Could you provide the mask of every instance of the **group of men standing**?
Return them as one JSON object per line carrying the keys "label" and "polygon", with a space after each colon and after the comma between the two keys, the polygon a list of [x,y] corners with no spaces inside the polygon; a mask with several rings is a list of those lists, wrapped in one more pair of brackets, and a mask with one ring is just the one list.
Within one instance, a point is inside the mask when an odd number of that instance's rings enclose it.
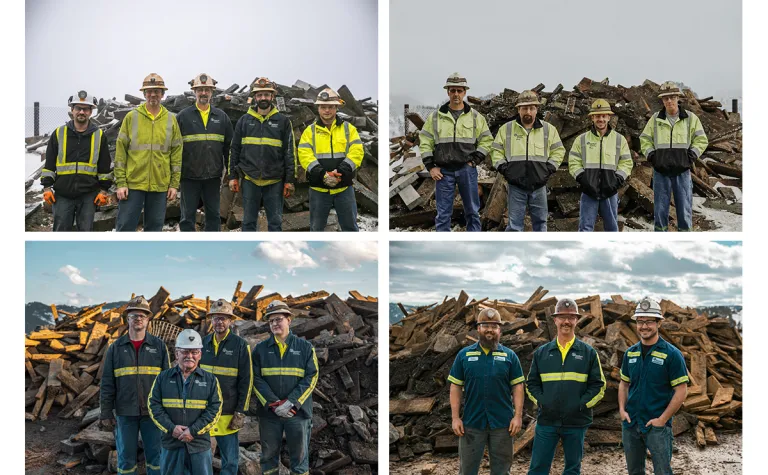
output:
{"label": "group of men standing", "polygon": [[[450,100],[428,116],[419,136],[421,157],[432,179],[436,181],[435,195],[437,211],[435,221],[436,231],[450,231],[456,185],[462,198],[467,231],[481,231],[479,214],[480,202],[476,167],[490,154],[492,166],[508,181],[508,231],[523,231],[525,214],[529,211],[533,231],[547,231],[547,183],[565,158],[565,150],[556,127],[537,117],[541,104],[535,91],[526,90],[519,94],[515,104],[518,113],[508,122],[500,126],[494,138],[485,118],[464,101],[468,88],[467,79],[454,72],[444,84]],[[689,170],[707,148],[708,140],[697,115],[678,106],[683,93],[673,81],[661,85],[659,96],[665,107],[651,117],[640,136],[641,150],[653,167],[654,215],[654,231],[667,231],[671,196],[675,197],[678,231],[692,231],[692,183]],[[613,129],[609,121],[614,114],[607,100],[597,99],[590,108],[591,129],[575,138],[568,156],[568,170],[581,187],[579,231],[593,231],[598,214],[602,217],[605,231],[618,231],[618,192],[630,174],[634,164],[626,138]]]}
{"label": "group of men standing", "polygon": [[[467,475],[478,474],[486,446],[489,454],[491,475],[507,475],[512,464],[514,436],[522,429],[524,391],[538,410],[528,475],[549,475],[557,446],[561,441],[564,454],[564,475],[580,475],[585,434],[592,421],[592,410],[604,397],[606,382],[598,355],[593,347],[575,336],[576,323],[581,315],[576,302],[571,299],[561,299],[556,304],[553,319],[558,332],[555,339],[535,349],[527,379],[515,352],[500,344],[503,323],[499,312],[492,308],[483,309],[476,318],[478,342],[459,351],[448,377],[453,431],[459,438],[460,474]],[[655,475],[672,475],[672,418],[685,400],[689,379],[682,352],[659,336],[659,327],[664,317],[658,302],[646,297],[639,302],[632,318],[636,323],[640,341],[625,351],[620,371],[619,410],[622,422],[622,438],[629,475],[645,475],[646,450],[650,452]],[[463,416],[460,411],[463,396]]]}
{"label": "group of men standing", "polygon": [[197,100],[175,116],[160,103],[167,89],[162,77],[153,73],[144,78],[141,89],[146,101],[125,116],[117,138],[113,171],[106,136],[89,120],[98,101],[84,90],[68,99],[73,119],[55,131],[49,140],[41,181],[44,188],[44,200],[53,206],[54,231],[72,231],[74,222],[80,231],[92,231],[96,207],[109,204],[108,191],[114,182],[118,204],[116,231],[135,231],[143,213],[143,230],[162,231],[168,202],[181,193],[180,231],[195,231],[197,206],[201,200],[205,211],[205,231],[221,231],[220,192],[222,181],[226,182],[232,192],[243,192],[243,231],[256,231],[259,210],[264,206],[269,231],[282,231],[283,201],[295,191],[298,162],[306,169],[310,187],[310,231],[324,231],[331,210],[335,208],[342,231],[357,231],[357,209],[352,182],[365,154],[356,127],[338,117],[337,111],[345,103],[335,91],[327,87],[317,96],[318,118],[303,131],[297,150],[292,122],[273,105],[278,87],[266,77],[260,77],[251,85],[251,107],[234,126],[225,111],[210,105],[217,81],[203,72],[189,82]]}
{"label": "group of men standing", "polygon": [[252,353],[248,343],[230,330],[234,316],[232,304],[223,299],[213,302],[208,313],[213,331],[204,338],[191,328],[181,331],[175,341],[175,365],[171,366],[170,356],[164,341],[148,332],[148,323],[152,313],[148,302],[140,296],[130,300],[122,316],[128,327],[128,332],[111,344],[106,353],[100,391],[100,420],[102,427],[115,431],[118,458],[116,471],[121,474],[138,474],[138,438],[141,433],[147,473],[167,475],[213,475],[211,437],[216,437],[221,459],[221,475],[238,474],[239,448],[238,431],[243,427],[253,392],[258,398],[257,410],[262,447],[261,468],[264,474],[277,473],[283,436],[286,436],[292,474],[308,474],[312,408],[312,392],[320,375],[318,361],[312,344],[290,333],[291,311],[285,303],[273,300],[267,308],[265,318],[272,334],[270,338],[257,344]]}

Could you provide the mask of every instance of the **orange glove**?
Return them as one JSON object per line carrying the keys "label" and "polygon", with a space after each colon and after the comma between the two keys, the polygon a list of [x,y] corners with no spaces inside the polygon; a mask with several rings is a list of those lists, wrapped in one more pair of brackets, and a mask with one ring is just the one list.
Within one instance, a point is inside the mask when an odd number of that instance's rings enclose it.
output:
{"label": "orange glove", "polygon": [[47,204],[51,204],[55,203],[55,196],[52,190],[50,189],[45,189],[43,194],[44,200]]}
{"label": "orange glove", "polygon": [[102,191],[100,191],[97,195],[94,200],[94,204],[98,206],[104,206],[108,204],[109,202],[108,196]]}
{"label": "orange glove", "polygon": [[285,183],[284,185],[284,189],[283,194],[286,198],[291,196],[295,189],[294,185],[289,183]]}
{"label": "orange glove", "polygon": [[239,192],[240,191],[239,180],[235,179],[234,180],[230,180],[229,185],[231,191],[235,193]]}

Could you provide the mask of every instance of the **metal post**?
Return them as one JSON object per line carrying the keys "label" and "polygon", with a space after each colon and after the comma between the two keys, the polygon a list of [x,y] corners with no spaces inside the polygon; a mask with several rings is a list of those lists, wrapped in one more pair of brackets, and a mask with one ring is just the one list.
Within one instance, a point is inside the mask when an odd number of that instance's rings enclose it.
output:
{"label": "metal post", "polygon": [[732,102],[732,113],[737,113],[738,111],[738,99],[733,99]]}
{"label": "metal post", "polygon": [[36,137],[40,135],[39,132],[39,121],[40,117],[39,110],[39,102],[34,102],[34,136]]}
{"label": "metal post", "polygon": [[408,120],[409,108],[409,104],[404,104],[404,135],[407,135],[408,131]]}

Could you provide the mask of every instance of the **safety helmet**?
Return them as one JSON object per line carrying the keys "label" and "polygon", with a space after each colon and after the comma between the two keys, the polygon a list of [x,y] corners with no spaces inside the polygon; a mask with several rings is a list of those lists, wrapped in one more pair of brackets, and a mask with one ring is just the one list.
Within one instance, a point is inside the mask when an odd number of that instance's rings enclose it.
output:
{"label": "safety helmet", "polygon": [[155,73],[151,73],[144,78],[140,91],[143,91],[147,89],[157,89],[168,90],[162,77]]}
{"label": "safety helmet", "polygon": [[253,94],[264,91],[271,92],[276,95],[276,84],[265,77],[258,77],[251,85],[251,93]]}
{"label": "safety helmet", "polygon": [[185,329],[179,333],[176,339],[175,348],[178,349],[203,349],[202,338],[198,332],[194,330],[190,329]]}
{"label": "safety helmet", "polygon": [[202,73],[193,78],[189,83],[192,90],[202,87],[209,87],[214,88],[218,82],[206,73]]}
{"label": "safety helmet", "polygon": [[124,315],[128,313],[132,310],[142,310],[148,314],[152,313],[150,306],[147,300],[142,296],[137,296],[130,300],[123,313]]}
{"label": "safety helmet", "polygon": [[444,85],[444,89],[448,89],[452,87],[462,87],[466,90],[470,89],[465,78],[457,72],[453,72],[446,80],[446,84]]}
{"label": "safety helmet", "polygon": [[476,324],[479,325],[483,323],[496,323],[500,325],[502,324],[501,314],[495,309],[491,308],[487,308],[480,311],[476,319]]}
{"label": "safety helmet", "polygon": [[590,109],[589,116],[601,114],[614,115],[614,113],[611,109],[610,104],[604,99],[596,99],[592,104]]}
{"label": "safety helmet", "polygon": [[285,303],[279,300],[274,300],[268,304],[264,318],[267,321],[271,315],[275,315],[282,314],[291,317],[292,315],[289,306]]}
{"label": "safety helmet", "polygon": [[555,311],[552,315],[553,317],[573,315],[580,316],[578,306],[574,300],[569,298],[564,298],[559,300],[558,300],[555,306]]}
{"label": "safety helmet", "polygon": [[76,105],[82,105],[89,106],[92,108],[97,108],[97,101],[95,97],[89,95],[85,90],[80,90],[77,94],[73,95],[68,98],[68,105],[70,108]]}
{"label": "safety helmet", "polygon": [[638,317],[651,317],[656,318],[662,320],[664,319],[659,303],[652,299],[648,297],[644,297],[637,305],[635,312],[632,317],[633,320],[637,320]]}
{"label": "safety helmet", "polygon": [[534,91],[530,90],[526,90],[519,94],[515,104],[515,108],[528,105],[534,105],[539,106],[540,104],[538,96]]}
{"label": "safety helmet", "polygon": [[317,99],[314,103],[316,105],[330,105],[343,106],[345,102],[342,100],[337,92],[330,88],[325,88],[318,94]]}
{"label": "safety helmet", "polygon": [[667,81],[662,84],[660,88],[660,92],[658,95],[659,99],[665,96],[675,95],[678,96],[682,96],[682,91],[675,82],[671,81]]}
{"label": "safety helmet", "polygon": [[211,303],[211,307],[206,316],[210,317],[211,316],[216,314],[221,315],[226,315],[230,317],[235,317],[232,304],[224,299],[219,299],[216,301]]}

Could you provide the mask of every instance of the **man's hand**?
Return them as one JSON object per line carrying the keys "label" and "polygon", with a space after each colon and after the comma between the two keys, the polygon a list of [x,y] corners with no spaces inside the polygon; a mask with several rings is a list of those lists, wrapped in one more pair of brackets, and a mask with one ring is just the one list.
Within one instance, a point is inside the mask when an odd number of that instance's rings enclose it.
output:
{"label": "man's hand", "polygon": [[232,192],[236,193],[240,191],[239,181],[238,179],[234,179],[229,181],[229,187]]}
{"label": "man's hand", "polygon": [[290,410],[295,406],[292,402],[286,399],[284,402],[274,409],[275,414],[281,417],[293,417],[293,414],[290,413]]}
{"label": "man's hand", "polygon": [[169,188],[167,192],[167,198],[169,201],[175,199],[175,198],[177,194],[177,189],[175,188]]}
{"label": "man's hand", "polygon": [[327,172],[326,173],[323,178],[323,183],[330,188],[336,187],[341,180],[341,174],[334,170],[335,171]]}
{"label": "man's hand", "polygon": [[181,434],[178,439],[183,442],[187,443],[191,442],[194,438],[191,434],[189,428],[185,428],[185,429]]}
{"label": "man's hand", "polygon": [[109,431],[113,431],[115,427],[116,422],[115,419],[101,419],[99,422],[100,427]]}
{"label": "man's hand", "polygon": [[109,200],[107,195],[104,191],[100,191],[97,195],[94,200],[94,204],[98,206],[104,206],[108,204]]}
{"label": "man's hand", "polygon": [[443,176],[439,167],[434,167],[429,171],[430,175],[433,180],[437,181],[442,180]]}
{"label": "man's hand", "polygon": [[177,425],[176,425],[173,430],[172,435],[173,437],[178,439],[181,435],[186,428],[187,430],[187,426]]}
{"label": "man's hand", "polygon": [[626,421],[627,423],[631,423],[631,419],[628,413],[624,410],[621,410],[620,408],[620,413],[621,421]]}
{"label": "man's hand", "polygon": [[452,420],[452,429],[455,435],[459,436],[457,437],[462,437],[464,434],[464,428],[462,420],[459,418],[455,418],[453,419]]}
{"label": "man's hand", "polygon": [[645,427],[651,426],[659,428],[663,428],[666,424],[666,421],[664,421],[660,418],[656,418],[649,420]]}
{"label": "man's hand", "polygon": [[48,204],[52,205],[56,200],[55,201],[55,196],[53,192],[50,188],[46,188],[43,193],[44,201]]}
{"label": "man's hand", "polygon": [[286,198],[290,197],[292,193],[296,190],[295,189],[294,185],[290,183],[285,183],[284,185],[283,196]]}
{"label": "man's hand", "polygon": [[232,430],[236,430],[240,429],[244,426],[245,418],[245,414],[239,412],[235,412],[227,428],[227,429]]}
{"label": "man's hand", "polygon": [[125,200],[128,198],[129,190],[127,187],[122,187],[117,189],[116,193],[118,200]]}
{"label": "man's hand", "polygon": [[521,430],[522,426],[522,416],[520,415],[516,415],[511,421],[509,426],[509,430],[510,436],[514,436]]}

